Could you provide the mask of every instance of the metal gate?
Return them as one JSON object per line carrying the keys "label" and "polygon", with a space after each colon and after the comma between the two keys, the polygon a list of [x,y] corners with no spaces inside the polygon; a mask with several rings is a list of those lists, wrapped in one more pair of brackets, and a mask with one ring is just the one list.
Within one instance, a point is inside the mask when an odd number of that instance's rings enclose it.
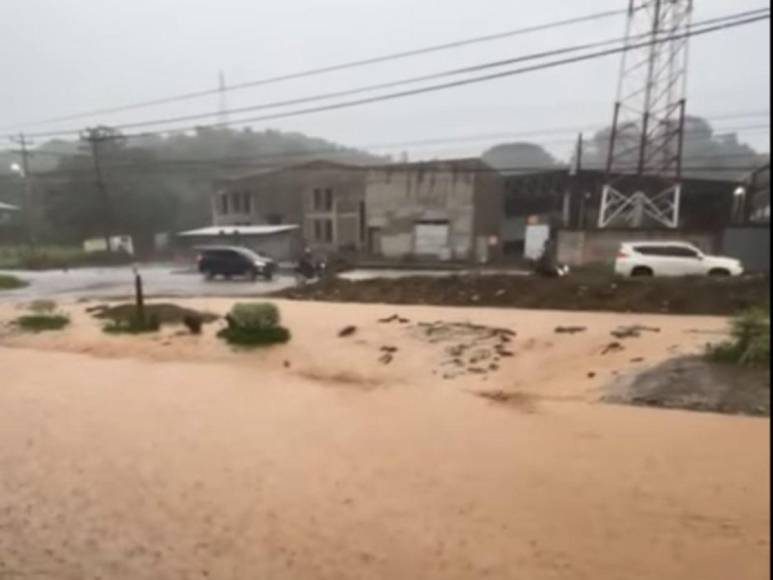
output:
{"label": "metal gate", "polygon": [[415,247],[415,254],[422,256],[432,256],[440,258],[446,258],[449,254],[449,223],[435,222],[429,223],[425,222],[415,223],[414,233]]}

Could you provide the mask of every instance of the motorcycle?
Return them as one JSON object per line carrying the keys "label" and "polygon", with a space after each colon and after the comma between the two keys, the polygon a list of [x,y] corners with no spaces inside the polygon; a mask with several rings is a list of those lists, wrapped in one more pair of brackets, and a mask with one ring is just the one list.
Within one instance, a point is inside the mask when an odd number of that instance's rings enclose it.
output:
{"label": "motorcycle", "polygon": [[542,256],[533,263],[533,269],[535,274],[544,277],[552,277],[550,278],[564,277],[570,273],[570,269],[568,265],[558,263],[552,250],[548,244],[546,243]]}
{"label": "motorcycle", "polygon": [[324,260],[315,261],[307,258],[303,258],[298,263],[295,269],[296,281],[298,285],[304,285],[309,282],[318,280],[322,278],[326,271],[327,265]]}

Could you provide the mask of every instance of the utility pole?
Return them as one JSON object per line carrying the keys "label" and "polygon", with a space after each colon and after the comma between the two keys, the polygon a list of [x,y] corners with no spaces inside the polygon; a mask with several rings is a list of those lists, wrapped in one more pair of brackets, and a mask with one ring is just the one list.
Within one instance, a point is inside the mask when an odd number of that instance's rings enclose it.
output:
{"label": "utility pole", "polygon": [[219,104],[218,119],[221,127],[226,128],[228,125],[227,91],[225,76],[223,71],[221,70],[218,77],[218,84]]}
{"label": "utility pole", "polygon": [[89,143],[93,161],[96,187],[102,202],[102,216],[103,234],[108,252],[112,252],[110,239],[112,231],[112,208],[109,195],[102,172],[100,152],[100,145],[104,142],[110,140],[115,139],[115,135],[101,127],[87,129],[81,133],[81,139]]}
{"label": "utility pole", "polygon": [[27,234],[28,242],[32,248],[35,244],[34,225],[34,218],[33,213],[34,209],[33,190],[30,168],[29,159],[32,154],[28,148],[30,144],[23,133],[19,133],[18,137],[11,139],[18,144],[20,148],[12,152],[19,154],[21,161],[21,175],[24,185],[24,211],[26,219]]}
{"label": "utility pole", "polygon": [[[563,226],[568,228],[571,224],[571,214],[572,200],[577,198],[578,192],[579,175],[582,168],[583,142],[583,134],[579,132],[575,152],[574,159],[569,174],[569,181],[568,190],[564,197],[563,216]],[[581,200],[581,205],[578,217],[578,223],[582,218],[584,222],[584,211],[585,201],[583,196]]]}

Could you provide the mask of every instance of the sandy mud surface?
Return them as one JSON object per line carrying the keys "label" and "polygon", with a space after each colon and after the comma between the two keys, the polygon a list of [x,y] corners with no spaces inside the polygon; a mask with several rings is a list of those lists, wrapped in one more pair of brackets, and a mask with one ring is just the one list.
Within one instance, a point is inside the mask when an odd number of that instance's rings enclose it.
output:
{"label": "sandy mud surface", "polygon": [[[5,323],[0,331],[0,578],[93,579],[261,578],[274,579],[653,579],[769,578],[770,445],[768,419],[603,404],[601,400],[616,377],[701,351],[708,337],[721,337],[726,323],[720,318],[279,302],[285,323],[294,333],[290,344],[257,352],[233,351],[213,336],[223,322],[207,324],[201,336],[182,334],[184,327],[170,325],[157,336],[105,336],[83,305],[64,305],[74,321],[65,332],[24,335]],[[185,301],[184,305],[222,315],[230,305],[226,299]],[[0,325],[21,312],[11,306],[0,309]]]}

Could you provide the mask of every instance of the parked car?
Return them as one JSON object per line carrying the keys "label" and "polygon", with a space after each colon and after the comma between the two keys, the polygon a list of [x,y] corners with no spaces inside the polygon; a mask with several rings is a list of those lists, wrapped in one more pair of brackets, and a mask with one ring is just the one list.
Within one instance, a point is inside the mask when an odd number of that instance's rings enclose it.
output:
{"label": "parked car", "polygon": [[740,276],[743,272],[743,267],[740,261],[732,258],[707,255],[690,243],[665,241],[663,242],[629,242],[621,244],[615,262],[615,273],[622,276]]}
{"label": "parked car", "polygon": [[236,276],[246,276],[254,280],[260,277],[270,281],[277,268],[276,263],[272,258],[244,247],[232,246],[207,246],[196,248],[199,252],[197,259],[198,269],[208,280],[220,275],[227,279]]}

